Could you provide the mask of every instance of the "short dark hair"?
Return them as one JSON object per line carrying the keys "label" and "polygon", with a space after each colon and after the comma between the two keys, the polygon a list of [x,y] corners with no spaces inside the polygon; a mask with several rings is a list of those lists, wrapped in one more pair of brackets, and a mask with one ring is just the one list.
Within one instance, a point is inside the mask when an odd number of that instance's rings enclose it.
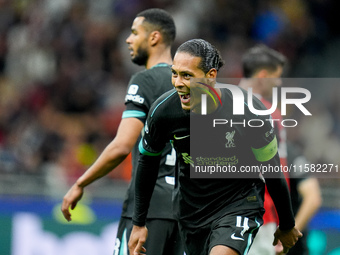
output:
{"label": "short dark hair", "polygon": [[284,66],[286,62],[286,57],[277,51],[263,44],[259,44],[249,49],[243,56],[242,61],[243,75],[245,78],[249,78],[253,76],[258,70],[265,69],[270,71],[274,71],[280,66]]}
{"label": "short dark hair", "polygon": [[149,26],[145,26],[147,27],[145,28],[151,32],[154,31],[158,31],[162,34],[163,38],[165,44],[170,45],[174,42],[176,35],[176,27],[174,21],[172,17],[169,13],[162,9],[156,8],[151,8],[138,13],[136,17],[143,17],[145,18],[143,22],[147,22]]}
{"label": "short dark hair", "polygon": [[199,68],[205,72],[203,73],[206,73],[214,67],[217,71],[224,65],[224,61],[222,60],[220,52],[216,49],[217,48],[208,42],[202,39],[193,39],[188,41],[187,41],[181,45],[179,47],[176,52],[184,52],[188,53],[193,56],[198,57],[202,59],[200,63]]}

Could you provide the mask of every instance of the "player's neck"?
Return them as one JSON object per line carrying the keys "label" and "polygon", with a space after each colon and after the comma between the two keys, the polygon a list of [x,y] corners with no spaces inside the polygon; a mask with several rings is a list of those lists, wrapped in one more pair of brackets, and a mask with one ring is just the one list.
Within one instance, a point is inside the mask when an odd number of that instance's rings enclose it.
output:
{"label": "player's neck", "polygon": [[147,62],[146,65],[146,69],[149,69],[154,66],[160,63],[163,63],[171,65],[172,63],[171,51],[170,48],[167,48],[161,51],[159,49],[157,52],[156,48],[153,52],[151,52]]}
{"label": "player's neck", "polygon": [[260,92],[262,92],[260,88],[258,87],[257,82],[257,78],[245,78],[241,79],[241,80],[239,84],[239,88],[240,87],[248,91],[248,88],[252,88],[252,92],[256,94],[263,94]]}

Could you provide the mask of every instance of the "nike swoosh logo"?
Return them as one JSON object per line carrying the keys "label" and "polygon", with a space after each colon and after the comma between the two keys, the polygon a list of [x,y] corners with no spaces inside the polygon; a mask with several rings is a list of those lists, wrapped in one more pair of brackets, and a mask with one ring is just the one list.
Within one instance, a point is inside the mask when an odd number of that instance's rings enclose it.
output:
{"label": "nike swoosh logo", "polygon": [[176,135],[174,135],[174,139],[176,140],[180,140],[186,138],[191,136],[189,135],[188,135],[180,137],[176,137]]}
{"label": "nike swoosh logo", "polygon": [[244,241],[244,239],[240,237],[236,237],[234,232],[231,236],[232,239],[235,240],[239,240]]}

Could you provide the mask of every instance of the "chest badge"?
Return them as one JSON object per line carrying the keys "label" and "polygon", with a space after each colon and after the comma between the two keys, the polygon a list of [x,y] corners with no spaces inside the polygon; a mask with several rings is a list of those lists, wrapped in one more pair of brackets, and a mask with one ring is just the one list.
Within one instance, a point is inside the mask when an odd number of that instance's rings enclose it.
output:
{"label": "chest badge", "polygon": [[235,130],[231,132],[226,132],[226,136],[225,137],[227,141],[225,145],[227,149],[228,148],[236,147],[234,141]]}

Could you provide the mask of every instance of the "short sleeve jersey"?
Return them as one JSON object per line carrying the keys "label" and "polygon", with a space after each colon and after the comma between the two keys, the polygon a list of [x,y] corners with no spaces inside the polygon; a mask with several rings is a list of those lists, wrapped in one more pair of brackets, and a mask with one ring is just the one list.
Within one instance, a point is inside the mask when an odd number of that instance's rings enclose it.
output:
{"label": "short sleeve jersey", "polygon": [[[207,224],[216,218],[232,212],[249,209],[259,209],[263,207],[264,182],[258,175],[247,178],[207,178],[190,178],[190,168],[197,166],[199,157],[191,155],[190,150],[193,146],[202,149],[202,157],[212,157],[216,155],[209,155],[209,151],[223,151],[223,157],[229,160],[226,164],[234,165],[238,170],[243,166],[259,165],[273,158],[277,153],[277,143],[273,128],[269,120],[271,116],[258,116],[250,112],[245,101],[244,105],[245,109],[244,115],[233,115],[233,100],[231,92],[227,89],[221,89],[222,94],[221,98],[222,102],[214,113],[206,115],[195,115],[182,109],[179,97],[175,90],[169,91],[156,101],[150,111],[147,121],[144,135],[139,148],[141,153],[145,155],[156,155],[160,153],[166,141],[171,139],[176,150],[179,170],[176,180],[176,192],[175,201],[176,215],[181,224],[193,227],[198,227]],[[228,125],[220,125],[214,128],[212,124],[213,119],[221,119],[228,120]],[[254,106],[258,109],[266,109],[260,101],[254,97]],[[248,126],[249,122],[254,126],[253,118],[264,124],[260,127],[256,128]],[[194,125],[199,126],[196,130]],[[234,121],[234,125],[229,124]]]}
{"label": "short sleeve jersey", "polygon": [[[131,77],[125,98],[126,109],[123,113],[122,118],[137,118],[145,123],[146,118],[152,104],[159,96],[173,88],[171,81],[171,70],[169,65],[165,64],[158,64],[150,69],[144,70],[137,73]],[[171,144],[167,143],[162,153],[163,156],[160,163],[158,177],[151,200],[147,218],[169,219],[173,219],[172,195],[174,187],[175,157],[175,152],[172,148]],[[138,162],[139,154],[138,146],[140,139],[140,137],[132,151],[132,177],[123,205],[122,216],[131,218],[133,213],[134,201],[135,176]]]}

